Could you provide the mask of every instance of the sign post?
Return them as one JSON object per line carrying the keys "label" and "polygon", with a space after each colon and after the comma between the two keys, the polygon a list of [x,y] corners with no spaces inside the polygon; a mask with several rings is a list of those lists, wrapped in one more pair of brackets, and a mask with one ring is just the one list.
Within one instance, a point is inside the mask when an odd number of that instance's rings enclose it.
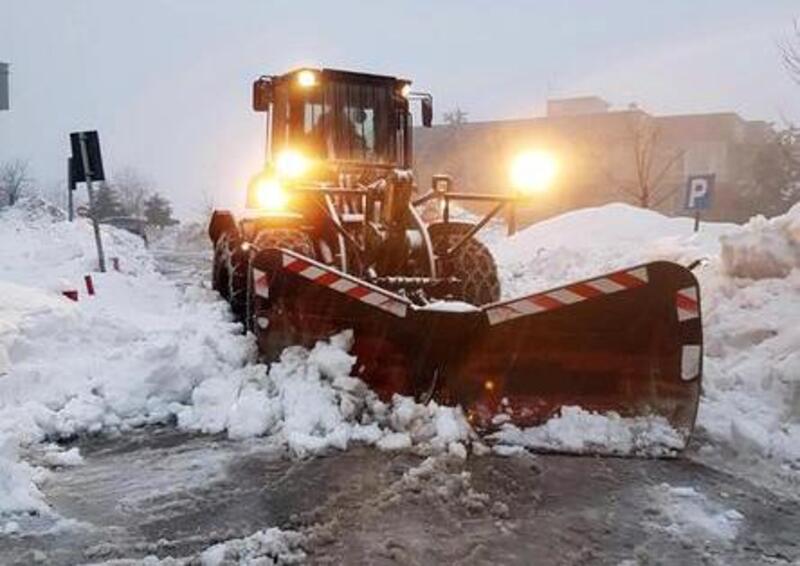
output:
{"label": "sign post", "polygon": [[73,194],[76,189],[76,183],[74,173],[74,167],[72,158],[70,156],[67,160],[67,165],[68,173],[67,177],[68,207],[68,219],[71,223],[74,219],[74,198]]}
{"label": "sign post", "polygon": [[97,180],[101,181],[105,180],[103,168],[98,135],[96,131],[70,133],[70,137],[72,153],[71,161],[74,166],[69,168],[75,183],[82,181],[86,183],[88,192],[90,216],[92,221],[98,255],[99,268],[101,272],[106,272],[105,260],[99,224],[96,214],[95,199],[93,185],[93,181]]}
{"label": "sign post", "polygon": [[9,110],[10,106],[9,97],[9,64],[0,61],[0,111]]}
{"label": "sign post", "polygon": [[699,230],[701,211],[706,210],[711,206],[713,192],[715,184],[715,174],[705,174],[701,175],[692,175],[688,177],[686,188],[685,203],[685,209],[694,212],[695,221],[694,226],[695,233]]}

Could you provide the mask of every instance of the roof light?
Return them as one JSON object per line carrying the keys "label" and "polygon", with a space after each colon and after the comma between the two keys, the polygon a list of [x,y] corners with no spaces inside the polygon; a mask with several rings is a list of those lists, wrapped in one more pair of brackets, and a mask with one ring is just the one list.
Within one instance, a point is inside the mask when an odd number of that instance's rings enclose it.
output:
{"label": "roof light", "polygon": [[317,79],[316,74],[310,70],[303,70],[298,73],[297,77],[298,83],[301,87],[311,87],[317,84]]}

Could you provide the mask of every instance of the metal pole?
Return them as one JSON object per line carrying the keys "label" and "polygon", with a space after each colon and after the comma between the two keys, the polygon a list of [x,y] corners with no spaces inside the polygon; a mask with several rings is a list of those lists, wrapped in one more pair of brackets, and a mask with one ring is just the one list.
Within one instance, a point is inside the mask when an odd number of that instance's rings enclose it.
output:
{"label": "metal pole", "polygon": [[79,135],[79,141],[81,150],[81,154],[87,186],[89,201],[90,214],[92,221],[96,244],[98,254],[99,268],[101,272],[105,273],[106,269],[99,224],[96,215],[93,186],[89,164],[88,149],[87,151],[85,135],[82,131]]}
{"label": "metal pole", "polygon": [[74,219],[74,206],[73,193],[75,189],[75,181],[73,177],[73,170],[72,159],[70,156],[67,161],[68,169],[67,181],[68,203],[68,219],[71,223]]}
{"label": "metal pole", "polygon": [[516,212],[516,201],[511,201],[509,205],[507,221],[507,236],[512,236],[516,233],[517,229]]}
{"label": "metal pole", "polygon": [[695,215],[694,232],[698,232],[699,231],[700,221],[700,210],[699,208],[695,210]]}

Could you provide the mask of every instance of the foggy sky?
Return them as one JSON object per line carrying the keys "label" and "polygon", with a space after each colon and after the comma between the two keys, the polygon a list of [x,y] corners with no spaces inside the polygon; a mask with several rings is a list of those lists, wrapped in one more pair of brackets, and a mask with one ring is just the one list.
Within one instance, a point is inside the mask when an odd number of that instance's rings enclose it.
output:
{"label": "foggy sky", "polygon": [[782,67],[776,43],[791,32],[792,17],[800,16],[797,0],[675,0],[657,3],[638,0],[596,1],[428,1],[410,2],[355,1],[273,2],[265,0],[0,0],[0,60],[12,63],[12,112],[0,112],[0,161],[18,157],[29,160],[38,183],[49,187],[63,182],[68,132],[81,129],[99,129],[108,172],[132,166],[151,177],[162,191],[174,199],[179,215],[198,213],[206,192],[220,205],[241,205],[245,182],[260,166],[263,152],[264,116],[250,112],[250,84],[257,75],[278,73],[300,65],[350,68],[413,78],[416,87],[434,93],[436,116],[459,105],[473,121],[541,115],[548,97],[599,94],[620,108],[635,100],[645,110],[659,114],[736,110],[748,119],[800,121],[800,87],[793,85]]}

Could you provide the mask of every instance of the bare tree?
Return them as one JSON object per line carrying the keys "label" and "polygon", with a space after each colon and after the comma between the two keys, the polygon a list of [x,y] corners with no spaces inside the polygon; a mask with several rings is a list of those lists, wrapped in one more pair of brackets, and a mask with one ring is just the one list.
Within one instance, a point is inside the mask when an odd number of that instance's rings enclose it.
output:
{"label": "bare tree", "polygon": [[443,114],[443,121],[448,125],[459,126],[467,123],[468,112],[464,111],[459,107],[456,107],[453,111],[447,112]]}
{"label": "bare tree", "polygon": [[144,203],[153,192],[154,185],[151,180],[132,167],[127,167],[114,174],[110,184],[118,196],[125,214],[131,216],[142,217],[144,213],[145,207]]}
{"label": "bare tree", "polygon": [[779,47],[782,53],[783,62],[787,70],[794,81],[800,84],[800,20],[794,20],[794,33],[792,37],[782,42]]}
{"label": "bare tree", "polygon": [[21,159],[17,159],[0,164],[0,193],[5,199],[8,205],[14,205],[21,195],[32,188],[33,184],[33,179],[29,174],[29,162]]}
{"label": "bare tree", "polygon": [[670,187],[666,182],[670,174],[680,162],[686,151],[682,149],[669,149],[664,145],[661,129],[649,115],[636,113],[628,124],[628,134],[625,145],[630,147],[632,162],[632,175],[627,174],[628,168],[623,172],[612,170],[607,172],[608,179],[620,192],[633,199],[636,204],[644,209],[657,207],[673,195],[678,190],[677,186]]}

